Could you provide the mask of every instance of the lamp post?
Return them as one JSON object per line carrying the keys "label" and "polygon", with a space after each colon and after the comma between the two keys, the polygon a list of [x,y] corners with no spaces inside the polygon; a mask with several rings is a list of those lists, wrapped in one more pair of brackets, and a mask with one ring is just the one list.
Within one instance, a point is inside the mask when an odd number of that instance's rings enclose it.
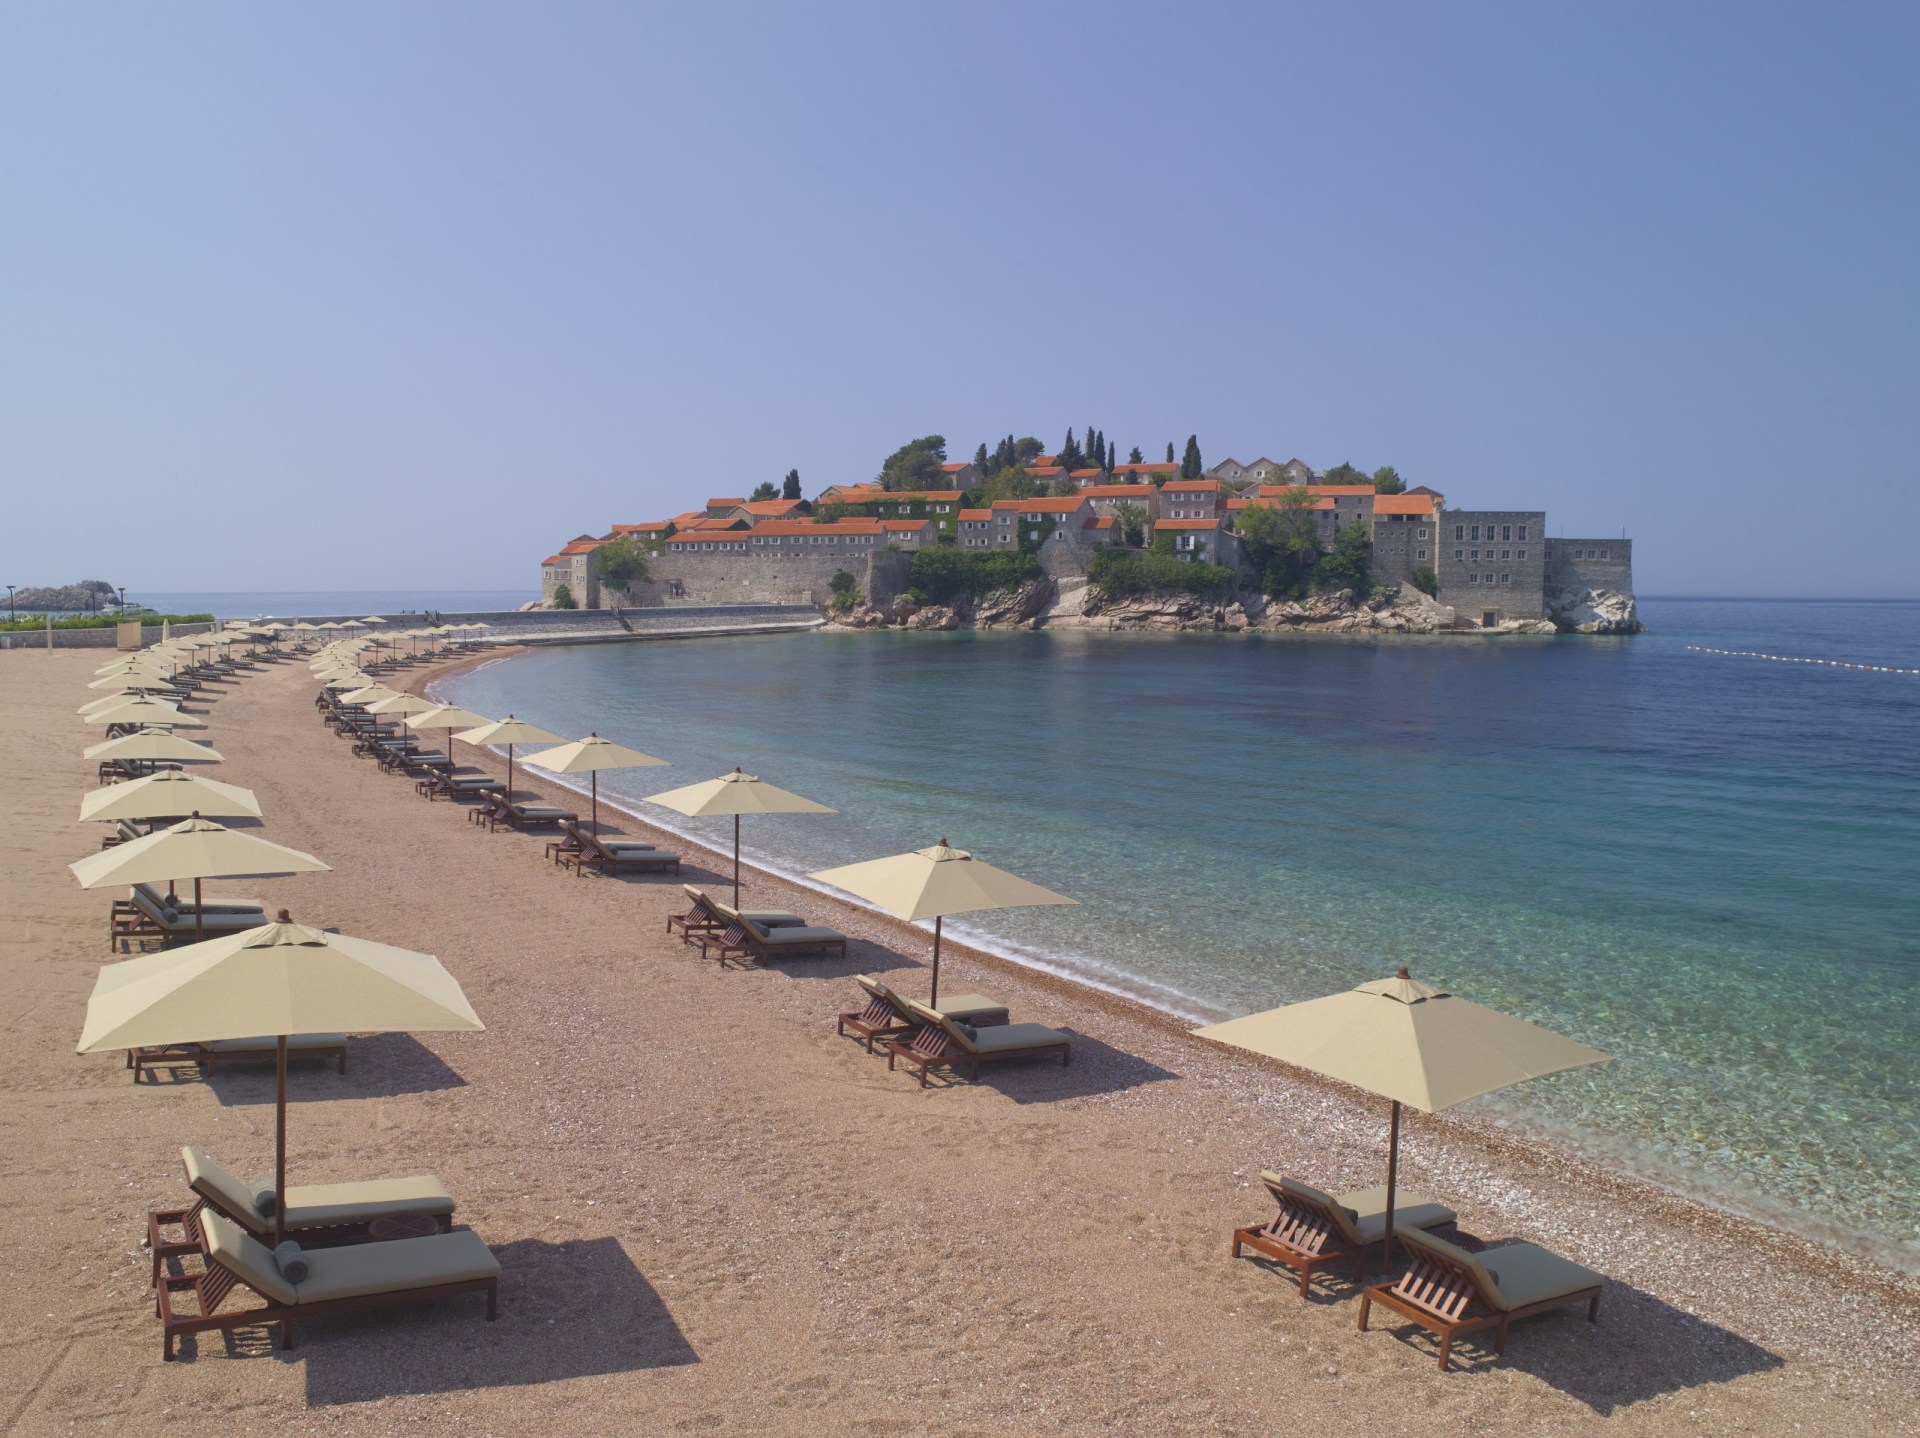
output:
{"label": "lamp post", "polygon": [[120,602],[120,608],[123,614],[126,607],[126,602],[125,598],[126,590],[126,586],[118,586],[118,590]]}
{"label": "lamp post", "polygon": [[7,585],[9,602],[9,619],[10,623],[14,621],[15,617],[14,608],[14,592],[17,586],[10,584]]}

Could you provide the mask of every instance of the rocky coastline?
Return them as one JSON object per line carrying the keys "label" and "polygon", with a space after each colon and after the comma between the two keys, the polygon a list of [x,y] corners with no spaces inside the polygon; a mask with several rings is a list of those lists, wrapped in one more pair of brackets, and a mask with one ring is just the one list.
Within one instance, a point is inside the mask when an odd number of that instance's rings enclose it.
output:
{"label": "rocky coastline", "polygon": [[1047,628],[1107,631],[1441,635],[1633,634],[1641,631],[1633,596],[1609,590],[1569,589],[1551,595],[1547,619],[1510,621],[1488,630],[1409,585],[1383,586],[1361,598],[1348,593],[1318,594],[1303,600],[1274,600],[1258,594],[1240,594],[1227,601],[1185,594],[1110,597],[1085,581],[1042,578],[1009,590],[947,604],[916,604],[903,595],[884,608],[862,604],[830,617],[840,628],[929,630]]}

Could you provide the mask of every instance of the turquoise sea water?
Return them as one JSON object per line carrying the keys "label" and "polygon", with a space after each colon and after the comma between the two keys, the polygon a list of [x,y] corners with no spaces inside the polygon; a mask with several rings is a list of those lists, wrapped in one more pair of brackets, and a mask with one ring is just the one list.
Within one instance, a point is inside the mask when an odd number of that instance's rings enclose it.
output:
{"label": "turquoise sea water", "polygon": [[1703,655],[1688,645],[1920,666],[1920,604],[1647,601],[1648,634],[1629,639],[1396,641],[1076,634],[816,634],[550,650],[490,665],[442,686],[458,703],[492,716],[511,712],[572,737],[592,729],[672,760],[675,768],[605,774],[601,794],[720,843],[726,834],[633,801],[738,765],[842,810],[837,816],[748,821],[749,854],[794,873],[948,839],[1082,900],[1082,906],[981,916],[970,938],[1199,1019],[1216,1018],[1315,995],[1409,966],[1417,976],[1572,1034],[1618,1056],[1615,1064],[1533,1083],[1483,1103],[1675,1183],[1920,1268],[1920,679]]}

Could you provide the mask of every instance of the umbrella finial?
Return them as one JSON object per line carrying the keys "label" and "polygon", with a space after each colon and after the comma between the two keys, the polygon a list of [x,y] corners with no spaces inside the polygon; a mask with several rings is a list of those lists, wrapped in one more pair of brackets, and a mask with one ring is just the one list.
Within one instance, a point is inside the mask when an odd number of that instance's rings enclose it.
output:
{"label": "umbrella finial", "polygon": [[286,924],[290,924],[293,922],[288,909],[283,907],[277,910],[275,918],[275,923]]}
{"label": "umbrella finial", "polygon": [[1403,980],[1410,980],[1411,976],[1407,966],[1403,965],[1397,969],[1396,978]]}

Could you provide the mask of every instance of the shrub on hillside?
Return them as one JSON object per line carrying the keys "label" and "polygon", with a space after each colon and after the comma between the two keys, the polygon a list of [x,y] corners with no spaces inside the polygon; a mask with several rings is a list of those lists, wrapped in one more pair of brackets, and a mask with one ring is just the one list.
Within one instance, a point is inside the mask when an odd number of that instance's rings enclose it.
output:
{"label": "shrub on hillside", "polygon": [[1089,581],[1109,597],[1120,598],[1154,594],[1179,593],[1206,596],[1224,595],[1232,586],[1233,572],[1225,567],[1199,561],[1183,560],[1171,554],[1154,551],[1141,552],[1108,547],[1095,552],[1089,568]]}
{"label": "shrub on hillside", "polygon": [[1032,554],[1020,551],[972,553],[944,546],[917,550],[909,563],[909,587],[923,596],[926,603],[944,604],[1012,588],[1042,577],[1043,570]]}

